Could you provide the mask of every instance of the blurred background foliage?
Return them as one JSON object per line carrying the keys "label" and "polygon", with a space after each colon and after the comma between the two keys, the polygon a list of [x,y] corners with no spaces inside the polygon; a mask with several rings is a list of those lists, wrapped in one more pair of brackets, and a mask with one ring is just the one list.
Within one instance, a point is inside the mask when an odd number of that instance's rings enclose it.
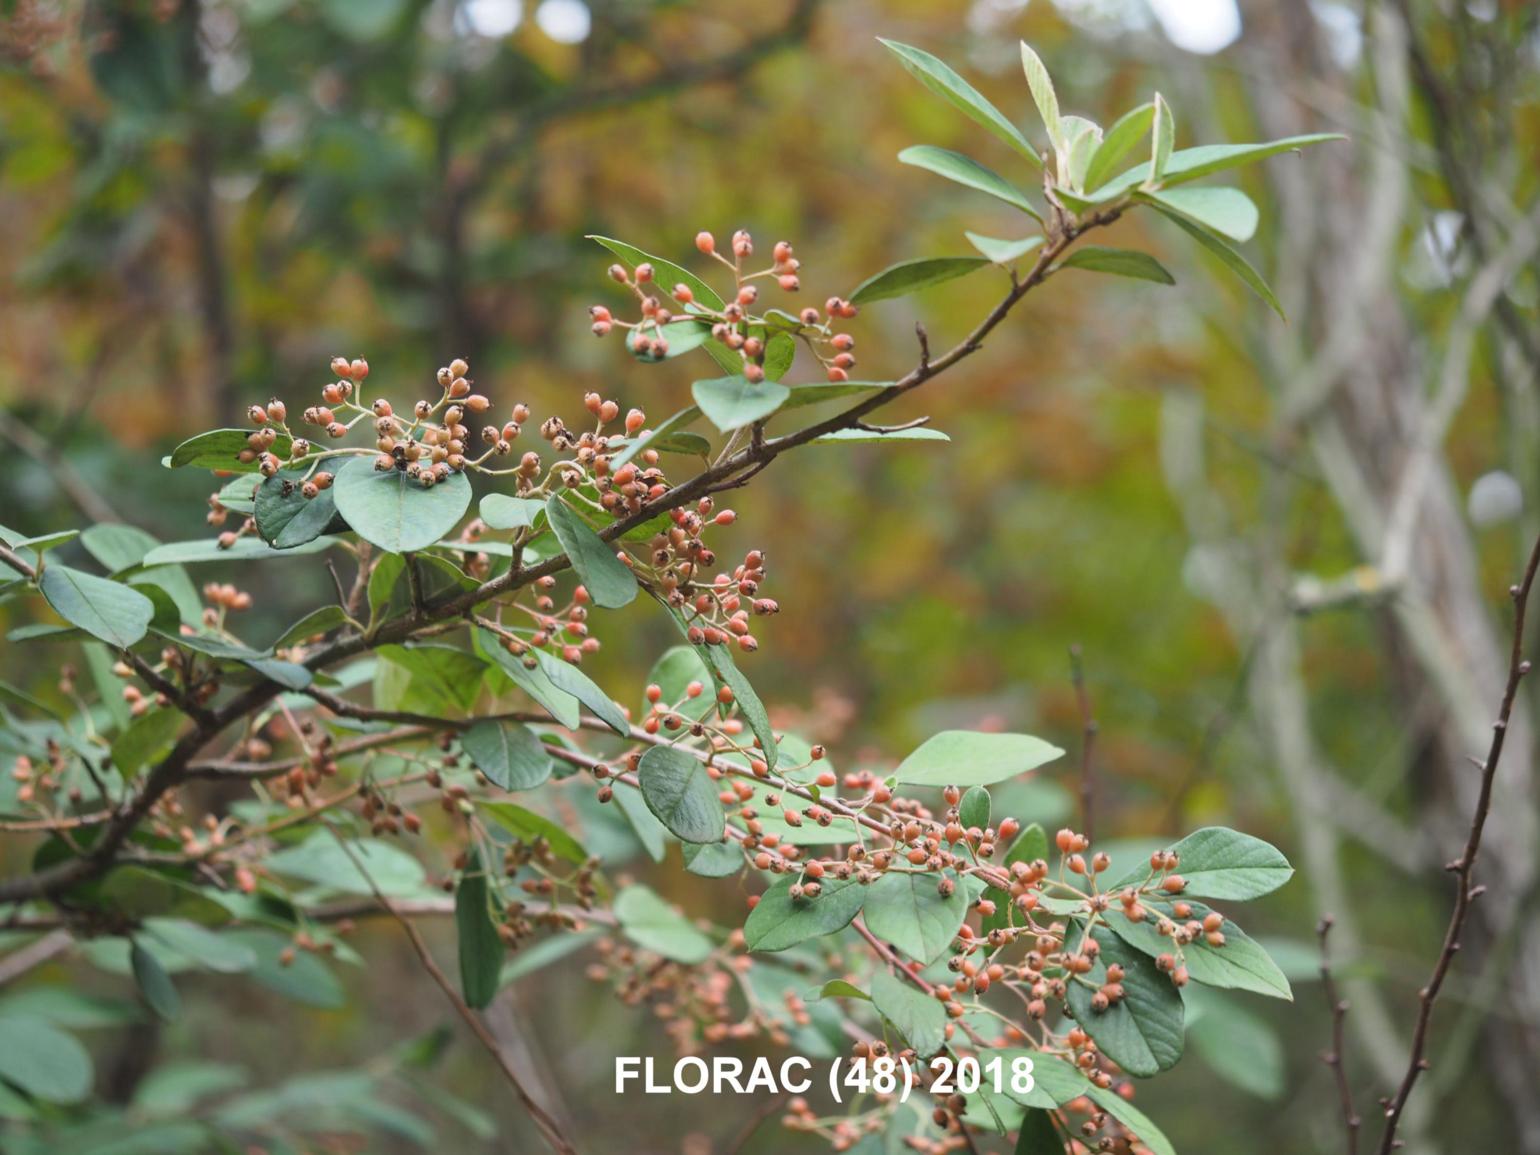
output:
{"label": "blurred background foliage", "polygon": [[[1010,236],[1005,210],[896,164],[894,153],[915,141],[978,150],[980,134],[918,87],[875,42],[879,34],[933,50],[1027,124],[1015,41],[1027,38],[1052,68],[1064,106],[1104,120],[1159,88],[1177,110],[1179,144],[1343,130],[1352,140],[1246,171],[1264,226],[1246,252],[1272,278],[1292,318],[1286,327],[1175,235],[1122,224],[1112,243],[1151,248],[1178,275],[1179,289],[1072,274],[1055,280],[961,372],[906,399],[895,419],[933,412],[951,445],[810,448],[741,495],[733,542],[766,548],[782,611],[745,667],[780,718],[826,738],[844,765],[900,755],[938,726],[1011,725],[1076,748],[1080,733],[1068,651],[1079,644],[1097,716],[1098,835],[1134,839],[1222,821],[1277,842],[1302,875],[1251,916],[1300,979],[1295,1006],[1247,1008],[1256,1022],[1216,1032],[1145,1103],[1181,1149],[1311,1152],[1340,1146],[1323,1066],[1328,1017],[1310,962],[1316,918],[1334,912],[1353,1003],[1351,1054],[1367,1102],[1384,1090],[1449,898],[1439,866],[1452,853],[1502,671],[1503,591],[1536,524],[1537,9],[1523,1],[875,0],[709,5],[688,0],[5,0],[0,11],[0,390],[11,447],[0,481],[5,522],[30,534],[118,517],[172,540],[202,535],[204,482],[157,466],[166,447],[274,395],[308,405],[334,353],[369,357],[375,380],[413,384],[460,355],[495,402],[572,415],[589,388],[662,417],[687,403],[688,362],[647,367],[589,336],[585,305],[614,302],[596,232],[683,260],[698,228],[794,242],[810,297],[842,293],[894,259],[968,252],[961,230]],[[313,1010],[217,977],[188,983],[189,1013],[166,1029],[97,1004],[98,1093],[147,1125],[258,1092],[257,1115],[334,1109],[381,1151],[433,1143],[394,1112],[427,1108],[449,1149],[527,1150],[532,1134],[477,1051],[436,1037],[449,1016],[393,931],[360,935],[368,968],[346,968],[350,997]],[[1440,1053],[1408,1135],[1414,1151],[1540,1150],[1540,971],[1533,952],[1536,863],[1533,733],[1526,716],[1505,768],[1483,924],[1437,1022]],[[533,974],[499,1005],[500,1030],[594,1151],[721,1151],[752,1105],[611,1094],[614,1054],[669,1052],[657,1025],[590,984],[571,962]],[[982,277],[868,308],[856,325],[863,377],[895,377],[914,362],[916,320],[945,348],[990,307],[999,288]],[[612,616],[593,672],[619,698],[633,702],[670,628],[643,608]],[[291,561],[231,575],[257,595],[252,637],[272,637],[326,589],[319,567]],[[733,922],[742,899],[728,886],[632,864],[686,909]],[[1016,814],[1050,824],[1073,815],[1071,758],[1023,791]],[[68,978],[74,990],[123,998],[122,982],[64,962],[33,976],[17,998]],[[6,646],[0,676],[21,685],[53,680]],[[744,1150],[790,1151],[792,1139],[768,1126]]]}

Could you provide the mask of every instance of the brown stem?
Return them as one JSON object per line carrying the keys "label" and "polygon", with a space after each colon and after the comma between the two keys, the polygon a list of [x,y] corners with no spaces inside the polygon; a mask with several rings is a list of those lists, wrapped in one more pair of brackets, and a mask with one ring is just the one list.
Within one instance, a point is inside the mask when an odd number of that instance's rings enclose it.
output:
{"label": "brown stem", "polygon": [[1515,610],[1508,676],[1489,748],[1481,767],[1481,784],[1464,849],[1446,868],[1456,875],[1457,892],[1443,942],[1428,983],[1419,991],[1419,1007],[1406,1071],[1394,1095],[1384,1102],[1386,1123],[1377,1152],[1388,1155],[1399,1146],[1396,1134],[1408,1100],[1419,1076],[1431,1065],[1426,1056],[1432,1011],[1445,979],[1461,946],[1460,940],[1470,909],[1484,888],[1473,885],[1473,876],[1492,802],[1493,784],[1522,680],[1532,666],[1523,656],[1524,631],[1527,607],[1540,562],[1540,540],[1536,540],[1520,583],[1509,590]]}
{"label": "brown stem", "polygon": [[1357,1155],[1361,1119],[1354,1106],[1353,1097],[1345,1066],[1345,1035],[1346,1015],[1349,1004],[1339,997],[1329,958],[1328,935],[1335,921],[1330,914],[1322,917],[1317,926],[1320,949],[1320,961],[1319,970],[1326,999],[1331,1009],[1332,1023],[1331,1049],[1322,1056],[1322,1060],[1332,1069],[1341,1109],[1346,1138],[1346,1155]]}

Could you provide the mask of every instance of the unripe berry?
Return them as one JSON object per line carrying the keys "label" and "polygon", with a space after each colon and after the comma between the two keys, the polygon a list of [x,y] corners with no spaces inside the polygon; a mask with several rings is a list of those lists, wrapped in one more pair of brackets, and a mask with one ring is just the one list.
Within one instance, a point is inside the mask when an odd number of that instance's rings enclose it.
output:
{"label": "unripe berry", "polygon": [[369,375],[369,366],[366,360],[362,359],[354,359],[350,364],[350,371],[348,375],[354,380],[361,381]]}
{"label": "unripe berry", "polygon": [[635,272],[635,279],[638,284],[644,284],[652,281],[654,274],[653,266],[649,263],[644,262],[636,267]]}
{"label": "unripe berry", "polygon": [[778,283],[781,289],[785,291],[792,292],[797,291],[800,286],[799,278],[794,274],[784,274],[778,277]]}
{"label": "unripe berry", "polygon": [[757,384],[763,382],[765,378],[765,373],[763,367],[753,362],[747,362],[744,367],[743,374],[746,380],[753,384]]}
{"label": "unripe berry", "polygon": [[350,374],[351,370],[351,362],[346,358],[338,356],[332,359],[330,365],[331,371],[338,376],[346,376]]}
{"label": "unripe berry", "polygon": [[711,255],[715,250],[715,243],[713,235],[709,232],[703,230],[696,235],[695,242],[696,248],[703,254]]}
{"label": "unripe berry", "polygon": [[616,263],[609,266],[608,271],[608,275],[618,283],[625,284],[629,282],[629,274],[623,265]]}
{"label": "unripe berry", "polygon": [[628,436],[635,436],[642,428],[646,420],[645,414],[642,410],[634,408],[628,411],[625,421],[625,429]]}

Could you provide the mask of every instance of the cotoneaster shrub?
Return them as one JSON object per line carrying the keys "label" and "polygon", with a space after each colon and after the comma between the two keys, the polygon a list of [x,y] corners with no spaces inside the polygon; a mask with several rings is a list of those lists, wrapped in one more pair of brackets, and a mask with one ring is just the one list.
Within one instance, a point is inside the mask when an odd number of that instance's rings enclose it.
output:
{"label": "cotoneaster shrub", "polygon": [[[912,1150],[1171,1151],[1156,1122],[1133,1104],[1133,1081],[1160,1075],[1183,1056],[1185,989],[1194,984],[1289,999],[1285,975],[1232,918],[1236,905],[1282,886],[1292,869],[1274,847],[1228,828],[1179,833],[1146,861],[1116,863],[1083,834],[998,810],[989,790],[1063,754],[1030,734],[942,732],[890,767],[839,770],[817,735],[775,731],[746,656],[775,638],[767,558],[743,545],[730,494],[746,484],[773,484],[778,458],[823,443],[946,440],[927,423],[878,424],[879,410],[965,361],[1022,300],[1072,270],[1172,283],[1150,254],[1083,242],[1127,213],[1153,212],[1199,243],[1275,310],[1272,291],[1233,246],[1253,234],[1258,210],[1241,191],[1199,180],[1327,137],[1176,149],[1174,116],[1159,95],[1103,127],[1059,110],[1046,69],[1025,44],[1021,54],[1046,150],[931,54],[886,44],[919,82],[1002,144],[1012,178],[958,153],[921,144],[898,159],[1021,210],[1024,236],[965,235],[972,254],[904,260],[821,306],[804,303],[812,280],[786,241],[764,253],[745,229],[723,245],[705,230],[667,258],[600,236],[628,305],[593,307],[592,328],[672,377],[689,371],[693,404],[664,418],[592,393],[561,416],[481,393],[463,359],[442,366],[424,389],[377,382],[364,359],[336,357],[316,402],[277,398],[249,407],[246,427],[213,430],[179,445],[166,464],[215,473],[210,539],[163,544],[130,527],[106,524],[29,540],[4,530],[5,597],[43,602],[58,616],[12,632],[13,644],[77,643],[88,678],[71,656],[58,675],[75,717],[8,689],[4,837],[35,842],[32,870],[0,882],[8,926],[66,930],[93,962],[131,977],[153,1014],[176,1016],[178,969],[240,974],[301,997],[336,986],[352,920],[381,910],[402,920],[426,965],[485,1043],[475,1014],[521,973],[587,947],[591,974],[629,1002],[652,1004],[682,1052],[753,1038],[808,1056],[854,1059],[869,1092],[832,1115],[792,1098],[783,1122],[844,1150],[897,1124]],[[0,1088],[25,1152],[114,1123],[108,1108],[90,1105],[90,1058],[67,1031],[20,1003],[0,1014]],[[896,381],[856,376],[859,308],[965,275],[999,279],[1000,301],[955,348],[933,352],[921,330],[916,365]],[[585,849],[584,812],[613,806],[655,860],[679,841],[685,869],[752,892],[741,925],[707,926],[638,884],[616,888],[606,863]],[[267,640],[241,630],[248,593],[193,577],[201,563],[310,554],[340,575],[335,597]],[[203,1113],[141,1119],[163,1152],[305,1127],[306,1098],[292,1088],[240,1094]],[[681,641],[616,698],[581,668],[606,637],[607,612],[644,597],[676,625]],[[458,934],[458,980],[444,979],[410,920],[451,911]],[[367,1082],[331,1088],[328,1106],[360,1130],[383,1129]],[[505,1069],[553,1149],[580,1150]],[[921,1096],[901,1107],[889,1060],[911,1060]],[[953,1061],[966,1056],[997,1076],[975,1087]],[[431,811],[449,856],[420,835]]]}

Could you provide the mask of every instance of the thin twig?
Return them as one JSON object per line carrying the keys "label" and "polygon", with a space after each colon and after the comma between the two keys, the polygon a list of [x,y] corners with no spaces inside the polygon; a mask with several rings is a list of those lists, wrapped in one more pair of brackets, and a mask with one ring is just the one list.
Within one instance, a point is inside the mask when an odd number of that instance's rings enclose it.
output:
{"label": "thin twig", "polygon": [[34,968],[51,960],[68,949],[74,941],[72,935],[67,930],[59,929],[50,932],[0,959],[0,988],[24,975]]}
{"label": "thin twig", "polygon": [[1350,1004],[1340,998],[1331,968],[1328,946],[1328,935],[1335,921],[1330,914],[1321,917],[1317,927],[1320,949],[1320,961],[1319,970],[1326,999],[1331,1009],[1332,1023],[1331,1049],[1322,1055],[1322,1060],[1332,1069],[1338,1094],[1346,1137],[1346,1155],[1356,1155],[1358,1148],[1358,1136],[1362,1121],[1355,1108],[1350,1084],[1345,1067],[1345,1036],[1346,1014]]}
{"label": "thin twig", "polygon": [[1406,1071],[1395,1094],[1384,1102],[1386,1124],[1378,1149],[1379,1155],[1388,1155],[1400,1145],[1396,1135],[1408,1100],[1419,1076],[1430,1066],[1426,1053],[1432,1012],[1445,979],[1461,946],[1461,936],[1472,905],[1485,888],[1473,885],[1473,876],[1492,802],[1493,784],[1522,680],[1532,666],[1523,656],[1524,630],[1529,599],[1540,563],[1540,539],[1531,551],[1521,582],[1509,590],[1515,610],[1508,676],[1488,751],[1482,765],[1480,790],[1464,849],[1446,868],[1456,875],[1457,892],[1443,942],[1428,983],[1419,991],[1419,1007]]}
{"label": "thin twig", "polygon": [[550,1146],[561,1155],[577,1155],[577,1150],[562,1133],[555,1121],[526,1091],[495,1037],[483,1021],[466,1004],[434,959],[425,941],[413,923],[393,905],[380,889],[346,839],[335,827],[325,824],[366,882],[378,903],[403,928],[421,964],[459,1015],[498,1064],[504,1076]]}
{"label": "thin twig", "polygon": [[1070,647],[1071,671],[1082,727],[1080,778],[1080,790],[1083,832],[1088,841],[1094,837],[1095,785],[1093,767],[1093,754],[1098,728],[1084,676],[1082,648],[1078,642]]}

